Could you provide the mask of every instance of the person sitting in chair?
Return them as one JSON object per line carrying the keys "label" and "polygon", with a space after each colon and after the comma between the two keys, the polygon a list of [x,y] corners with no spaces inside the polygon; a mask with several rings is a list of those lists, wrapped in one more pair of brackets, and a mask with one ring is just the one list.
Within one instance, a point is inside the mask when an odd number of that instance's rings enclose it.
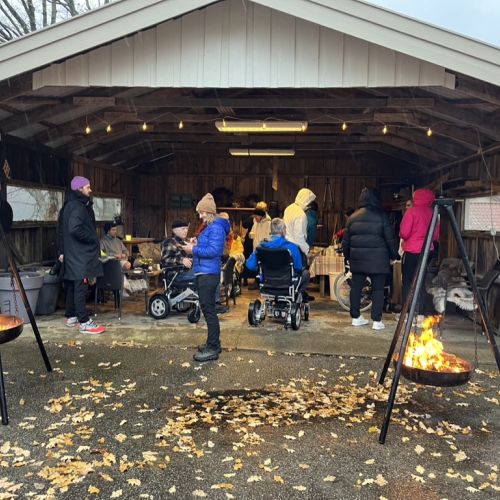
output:
{"label": "person sitting in chair", "polygon": [[195,276],[192,267],[192,255],[186,252],[184,246],[188,243],[187,236],[189,227],[189,223],[179,220],[175,220],[172,225],[172,236],[164,241],[162,245],[161,264],[162,268],[177,267],[183,268],[175,280],[177,283],[195,281]]}
{"label": "person sitting in chair", "polygon": [[101,238],[100,243],[101,254],[111,258],[115,258],[119,260],[124,271],[130,270],[131,266],[130,262],[128,260],[128,251],[121,239],[117,237],[117,225],[113,222],[109,222],[104,225],[105,235]]}
{"label": "person sitting in chair", "polygon": [[[301,277],[301,283],[298,291],[302,293],[304,302],[308,301],[308,296],[304,293],[310,279],[309,271],[304,267],[301,253],[298,245],[289,241],[285,238],[286,234],[286,226],[284,221],[278,217],[271,220],[271,236],[270,240],[264,240],[259,247],[263,248],[282,249],[286,249],[290,251],[293,261],[294,272]],[[248,269],[252,271],[258,271],[257,253],[257,249],[251,255],[245,264]]]}

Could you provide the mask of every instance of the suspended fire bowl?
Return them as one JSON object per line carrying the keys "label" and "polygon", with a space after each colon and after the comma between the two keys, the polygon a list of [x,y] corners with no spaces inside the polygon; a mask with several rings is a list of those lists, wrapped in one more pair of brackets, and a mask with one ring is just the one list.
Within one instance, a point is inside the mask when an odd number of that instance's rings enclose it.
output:
{"label": "suspended fire bowl", "polygon": [[23,320],[17,316],[5,315],[0,315],[0,344],[9,342],[15,339],[20,335],[23,330]]}

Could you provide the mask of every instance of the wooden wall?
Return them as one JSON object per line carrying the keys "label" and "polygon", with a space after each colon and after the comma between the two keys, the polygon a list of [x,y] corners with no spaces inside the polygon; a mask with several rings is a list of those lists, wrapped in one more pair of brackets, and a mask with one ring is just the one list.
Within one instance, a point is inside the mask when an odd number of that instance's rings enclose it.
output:
{"label": "wooden wall", "polygon": [[[400,171],[397,176],[397,166],[378,164],[366,157],[347,158],[334,160],[310,160],[255,158],[237,158],[189,157],[185,156],[169,164],[166,174],[141,177],[137,200],[138,208],[135,226],[139,236],[154,235],[163,235],[165,224],[168,229],[175,218],[186,218],[196,225],[195,203],[206,193],[222,187],[231,191],[234,195],[233,201],[241,206],[245,206],[245,198],[252,194],[256,194],[267,203],[276,202],[281,212],[294,201],[297,191],[303,187],[308,187],[316,194],[320,212],[324,204],[326,180],[330,182],[333,205],[327,195],[325,207],[330,213],[330,229],[342,210],[350,206],[356,208],[359,195],[364,186],[378,186],[389,178],[396,182],[403,182],[408,176],[408,172]],[[185,209],[170,209],[170,195],[184,193],[193,194],[193,206]],[[278,190],[272,190],[273,167],[278,173]],[[384,198],[390,201],[392,189],[382,187]],[[240,211],[234,211],[229,214],[237,220],[243,216]]]}

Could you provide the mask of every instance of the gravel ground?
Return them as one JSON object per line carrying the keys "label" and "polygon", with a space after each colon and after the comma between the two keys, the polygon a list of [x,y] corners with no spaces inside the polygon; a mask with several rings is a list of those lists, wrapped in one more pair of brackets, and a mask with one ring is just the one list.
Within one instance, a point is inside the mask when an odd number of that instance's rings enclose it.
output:
{"label": "gravel ground", "polygon": [[0,430],[0,498],[136,498],[349,499],[415,499],[499,498],[500,485],[498,479],[499,449],[499,377],[493,365],[481,366],[468,385],[447,389],[419,386],[402,380],[386,444],[378,444],[378,434],[383,418],[388,390],[376,385],[376,376],[383,364],[382,358],[303,355],[235,350],[223,352],[219,361],[198,366],[192,360],[193,349],[141,345],[136,342],[115,342],[111,345],[74,341],[46,344],[55,371],[47,375],[35,343],[27,337],[2,347],[10,422]]}

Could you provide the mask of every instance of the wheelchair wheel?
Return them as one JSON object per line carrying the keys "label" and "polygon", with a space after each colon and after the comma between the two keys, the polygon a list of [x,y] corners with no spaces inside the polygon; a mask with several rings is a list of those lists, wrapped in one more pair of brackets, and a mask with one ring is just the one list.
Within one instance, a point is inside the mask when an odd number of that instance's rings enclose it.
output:
{"label": "wheelchair wheel", "polygon": [[148,310],[151,317],[157,320],[166,318],[170,312],[170,305],[168,299],[162,294],[154,294],[149,301]]}
{"label": "wheelchair wheel", "polygon": [[[349,311],[350,309],[350,301],[351,279],[350,275],[342,275],[335,281],[335,294],[338,302],[343,309]],[[362,290],[361,297],[360,311],[363,312],[369,310],[372,304],[371,295],[371,281],[367,278]]]}
{"label": "wheelchair wheel", "polygon": [[201,308],[198,306],[196,306],[188,313],[187,318],[190,323],[198,323],[201,317]]}
{"label": "wheelchair wheel", "polygon": [[260,314],[261,304],[260,300],[257,299],[256,301],[252,302],[249,303],[248,310],[248,321],[251,326],[257,326],[260,322]]}
{"label": "wheelchair wheel", "polygon": [[309,304],[305,304],[304,307],[304,321],[309,321]]}
{"label": "wheelchair wheel", "polygon": [[301,309],[300,304],[297,304],[293,303],[290,310],[291,318],[291,326],[293,330],[297,330],[300,328],[301,322]]}

